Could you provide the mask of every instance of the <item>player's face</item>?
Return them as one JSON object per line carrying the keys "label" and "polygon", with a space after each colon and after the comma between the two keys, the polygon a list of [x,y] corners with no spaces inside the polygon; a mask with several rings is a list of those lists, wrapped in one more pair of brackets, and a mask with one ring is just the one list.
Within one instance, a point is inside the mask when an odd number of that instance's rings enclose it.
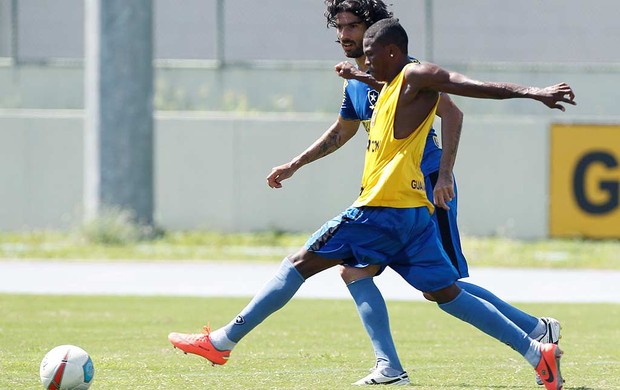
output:
{"label": "player's face", "polygon": [[375,43],[374,39],[363,39],[363,51],[366,56],[365,63],[370,73],[376,80],[384,82],[385,81],[389,81],[387,75],[387,69],[389,52],[385,46]]}
{"label": "player's face", "polygon": [[362,44],[364,32],[365,32],[367,28],[363,20],[352,13],[348,12],[341,12],[336,15],[336,28],[338,40],[345,53],[348,58],[358,58],[363,56]]}

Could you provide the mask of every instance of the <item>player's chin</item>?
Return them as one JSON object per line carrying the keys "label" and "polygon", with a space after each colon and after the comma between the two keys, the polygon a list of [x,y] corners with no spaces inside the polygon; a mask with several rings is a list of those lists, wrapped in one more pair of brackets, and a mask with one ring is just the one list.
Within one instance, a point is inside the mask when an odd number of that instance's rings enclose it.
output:
{"label": "player's chin", "polygon": [[356,48],[345,49],[343,48],[345,56],[348,58],[358,58],[362,56],[363,54],[363,52]]}

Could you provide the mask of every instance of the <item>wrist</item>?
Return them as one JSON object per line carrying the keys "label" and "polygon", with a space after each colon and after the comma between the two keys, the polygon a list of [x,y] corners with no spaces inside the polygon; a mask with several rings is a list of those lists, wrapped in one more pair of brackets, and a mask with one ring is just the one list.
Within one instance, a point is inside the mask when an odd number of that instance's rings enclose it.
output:
{"label": "wrist", "polygon": [[294,170],[296,171],[304,165],[305,165],[305,162],[301,161],[303,160],[303,156],[300,156],[295,158],[289,162],[289,167]]}

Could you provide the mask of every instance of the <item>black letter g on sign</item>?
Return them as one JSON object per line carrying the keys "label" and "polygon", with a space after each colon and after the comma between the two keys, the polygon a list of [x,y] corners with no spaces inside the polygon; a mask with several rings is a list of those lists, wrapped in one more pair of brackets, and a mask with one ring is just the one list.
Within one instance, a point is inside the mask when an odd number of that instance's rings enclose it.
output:
{"label": "black letter g on sign", "polygon": [[586,212],[592,214],[605,214],[610,212],[619,206],[620,181],[605,180],[599,181],[599,189],[607,193],[609,196],[607,200],[603,202],[595,203],[587,197],[585,186],[585,181],[588,168],[593,164],[602,164],[609,168],[614,168],[618,167],[618,162],[613,155],[603,151],[595,151],[584,155],[578,162],[574,172],[573,181],[573,190],[579,207]]}

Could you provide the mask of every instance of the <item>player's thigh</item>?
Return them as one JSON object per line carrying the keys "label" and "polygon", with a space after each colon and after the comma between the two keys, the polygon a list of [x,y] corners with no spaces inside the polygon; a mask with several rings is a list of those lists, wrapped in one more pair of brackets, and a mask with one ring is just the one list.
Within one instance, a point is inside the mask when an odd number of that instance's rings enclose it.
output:
{"label": "player's thigh", "polygon": [[340,265],[339,270],[340,274],[343,280],[347,285],[358,280],[366,278],[373,277],[379,273],[382,267],[378,265],[369,265],[365,267],[357,267],[345,265]]}
{"label": "player's thigh", "polygon": [[293,254],[288,256],[289,260],[304,279],[306,279],[322,271],[342,263],[342,259],[337,259],[324,257],[314,252],[309,251],[305,248],[302,248]]}
{"label": "player's thigh", "polygon": [[399,253],[397,259],[389,266],[392,268],[411,285],[422,292],[428,292],[440,290],[449,287],[457,280],[459,276],[457,271],[450,261],[442,247],[436,232],[436,226],[430,222],[422,234],[412,239],[411,243],[403,252]]}
{"label": "player's thigh", "polygon": [[[350,208],[335,218],[327,222],[309,238],[303,248],[322,257],[341,260],[346,264],[358,267],[363,267],[373,264],[378,265],[387,264],[391,256],[399,252],[408,238],[406,232],[411,230],[410,226],[413,219],[409,216],[415,214],[415,210],[373,207],[364,207],[362,208]],[[425,207],[423,211],[427,213],[427,220],[431,220]]]}

